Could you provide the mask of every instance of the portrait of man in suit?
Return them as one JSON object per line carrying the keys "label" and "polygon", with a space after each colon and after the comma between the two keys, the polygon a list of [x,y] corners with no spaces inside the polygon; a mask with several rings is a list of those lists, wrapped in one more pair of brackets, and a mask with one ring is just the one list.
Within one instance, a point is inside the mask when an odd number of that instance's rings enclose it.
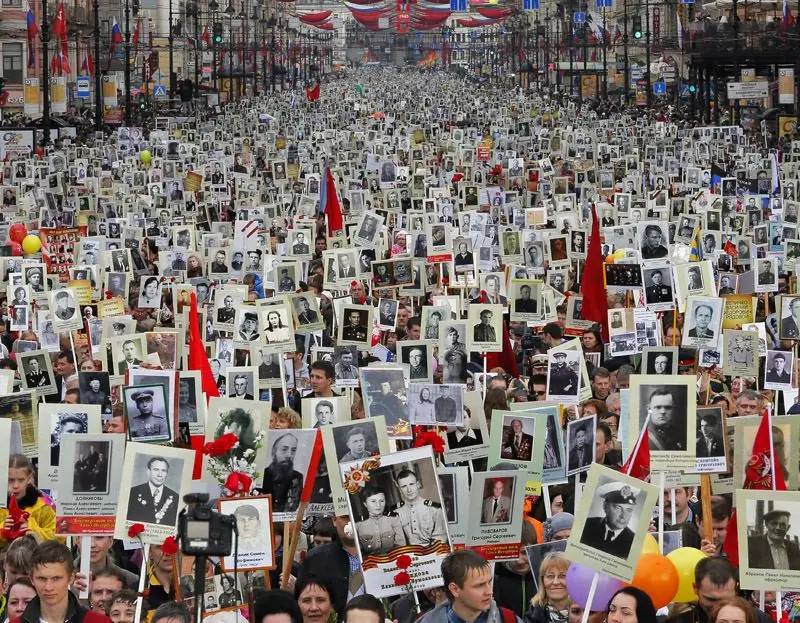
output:
{"label": "portrait of man in suit", "polygon": [[352,264],[350,255],[345,253],[338,257],[338,279],[349,278],[355,278],[356,276],[355,268]]}
{"label": "portrait of man in suit", "polygon": [[764,514],[764,526],[766,534],[748,537],[748,560],[750,568],[777,570],[800,570],[800,548],[797,543],[789,538],[788,534],[791,527],[791,512],[784,510],[776,509]]}
{"label": "portrait of man in suit", "polygon": [[[497,478],[491,484],[491,488],[488,495],[484,497],[481,516],[481,524],[508,523],[511,519],[511,512],[512,502],[511,497],[507,494],[505,479]],[[488,481],[486,485],[487,489],[492,481]]]}
{"label": "portrait of man in suit", "polygon": [[574,441],[569,450],[569,468],[570,472],[578,471],[590,465],[594,458],[592,437],[590,433],[587,429],[590,422],[586,421],[574,426],[570,431],[574,436]]}
{"label": "portrait of man in suit", "polygon": [[496,342],[496,332],[492,325],[493,313],[490,309],[485,309],[480,312],[480,323],[473,326],[473,340],[476,342]]}
{"label": "portrait of man in suit", "polygon": [[295,301],[298,321],[300,325],[307,325],[315,323],[318,321],[318,314],[314,311],[310,309],[310,303],[306,297],[298,297]]}
{"label": "portrait of man in suit", "polygon": [[699,425],[700,433],[697,437],[696,442],[696,455],[699,458],[716,457],[721,457],[725,456],[725,450],[722,435],[722,424],[720,418],[714,413],[704,413],[699,416]]}
{"label": "portrait of man in suit", "polygon": [[129,495],[126,521],[166,525],[175,525],[180,499],[179,493],[166,486],[166,482],[171,466],[167,459],[153,456],[147,461],[146,472],[146,481],[142,484],[133,487]]}
{"label": "portrait of man in suit", "polygon": [[781,318],[780,335],[782,339],[800,339],[800,297],[792,297],[784,307],[784,309],[788,308],[789,315]]}
{"label": "portrait of man in suit", "polygon": [[523,423],[519,418],[515,418],[510,421],[509,425],[504,425],[503,437],[507,442],[501,450],[503,457],[523,461],[530,461],[532,455],[533,435],[523,432]]}
{"label": "portrait of man in suit", "polygon": [[117,362],[118,374],[122,375],[129,369],[141,366],[142,362],[140,349],[138,343],[133,340],[127,340],[123,342],[122,349],[124,360]]}
{"label": "portrait of man in suit", "polygon": [[586,520],[580,539],[581,543],[619,558],[627,559],[630,553],[634,538],[634,533],[628,525],[639,500],[640,490],[633,486],[620,482],[611,482],[597,487],[596,495],[603,499],[603,516],[590,517]]}
{"label": "portrait of man in suit", "polygon": [[714,315],[714,312],[711,306],[707,304],[700,304],[695,306],[693,314],[694,326],[689,331],[687,336],[691,337],[709,339],[714,339],[714,331],[709,328]]}
{"label": "portrait of man in suit", "polygon": [[249,383],[248,376],[242,373],[235,374],[233,381],[233,393],[232,398],[251,400],[255,399],[253,393],[248,393],[248,387]]}

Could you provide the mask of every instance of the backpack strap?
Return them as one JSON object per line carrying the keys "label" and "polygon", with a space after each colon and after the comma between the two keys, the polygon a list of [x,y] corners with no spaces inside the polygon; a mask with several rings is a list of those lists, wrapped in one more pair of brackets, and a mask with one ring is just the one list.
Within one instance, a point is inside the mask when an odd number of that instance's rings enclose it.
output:
{"label": "backpack strap", "polygon": [[513,611],[505,607],[499,606],[499,609],[501,613],[503,623],[517,623],[517,617]]}

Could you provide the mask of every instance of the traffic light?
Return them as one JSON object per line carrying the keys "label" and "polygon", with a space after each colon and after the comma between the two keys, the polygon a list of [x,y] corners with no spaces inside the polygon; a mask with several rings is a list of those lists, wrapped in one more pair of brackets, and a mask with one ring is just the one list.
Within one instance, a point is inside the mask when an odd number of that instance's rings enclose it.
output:
{"label": "traffic light", "polygon": [[690,94],[692,94],[696,93],[697,89],[696,85],[694,84],[689,84],[688,86],[688,90]]}
{"label": "traffic light", "polygon": [[223,39],[223,24],[220,22],[215,22],[213,25],[213,40],[215,44],[221,43]]}
{"label": "traffic light", "polygon": [[636,15],[632,17],[633,21],[633,37],[636,39],[641,39],[643,35],[642,28],[642,23],[641,16]]}
{"label": "traffic light", "polygon": [[144,111],[146,107],[146,94],[144,91],[140,91],[138,95],[138,101],[140,111]]}

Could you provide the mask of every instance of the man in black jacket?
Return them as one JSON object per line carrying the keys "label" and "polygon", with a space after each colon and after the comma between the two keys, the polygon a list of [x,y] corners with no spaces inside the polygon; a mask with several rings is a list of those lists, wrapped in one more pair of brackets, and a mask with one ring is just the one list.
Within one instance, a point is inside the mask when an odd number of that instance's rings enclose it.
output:
{"label": "man in black jacket", "polygon": [[333,521],[338,536],[330,543],[313,548],[306,557],[302,565],[298,581],[302,581],[307,576],[317,577],[328,582],[333,588],[333,605],[341,621],[347,602],[353,597],[366,592],[362,572],[358,558],[354,532],[349,516],[336,516]]}

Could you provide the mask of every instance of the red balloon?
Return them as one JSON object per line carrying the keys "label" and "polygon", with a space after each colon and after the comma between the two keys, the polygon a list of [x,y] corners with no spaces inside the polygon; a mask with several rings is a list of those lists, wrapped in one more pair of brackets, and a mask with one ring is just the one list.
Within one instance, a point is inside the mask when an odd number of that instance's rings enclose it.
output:
{"label": "red balloon", "polygon": [[14,223],[9,229],[8,235],[10,240],[20,244],[27,234],[27,229],[25,225],[21,223]]}
{"label": "red balloon", "polygon": [[23,251],[22,247],[20,243],[15,241],[6,241],[6,245],[11,247],[12,251],[12,255],[20,257],[23,256]]}

